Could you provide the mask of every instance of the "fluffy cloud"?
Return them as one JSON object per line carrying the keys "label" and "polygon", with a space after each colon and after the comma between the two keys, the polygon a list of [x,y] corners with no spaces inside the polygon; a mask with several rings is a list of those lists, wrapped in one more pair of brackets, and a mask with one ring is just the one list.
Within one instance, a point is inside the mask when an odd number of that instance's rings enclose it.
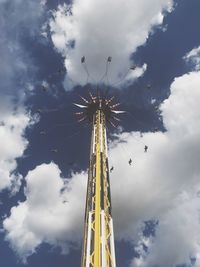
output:
{"label": "fluffy cloud", "polygon": [[[109,77],[110,81],[114,82],[122,79],[132,63],[130,59],[132,53],[136,51],[137,47],[145,43],[149,34],[152,30],[153,26],[161,24],[164,16],[162,11],[171,11],[173,0],[168,0],[138,1],[127,0],[125,4],[123,0],[114,1],[110,0],[89,0],[83,1],[79,0],[75,0],[72,5],[67,5],[59,6],[57,11],[53,12],[53,17],[50,21],[50,27],[52,39],[55,47],[65,57],[65,66],[67,71],[67,75],[65,81],[66,89],[69,89],[76,84],[84,85],[87,81],[85,73],[81,66],[80,59],[83,55],[86,56],[87,66],[83,65],[89,70],[90,74],[89,81],[93,83],[99,82],[105,70],[106,62],[108,56],[113,56],[113,63],[109,69]],[[132,80],[138,77],[133,74],[129,76]],[[143,74],[140,68],[135,70],[138,73]],[[122,82],[114,85],[121,86]],[[126,78],[123,83],[126,83]]]}
{"label": "fluffy cloud", "polygon": [[[159,224],[157,227],[156,236],[148,245],[148,254],[144,250],[140,258],[133,260],[132,266],[175,266],[179,264],[189,263],[191,258],[198,259],[200,250],[199,243],[200,212],[198,207],[199,201],[198,193],[200,188],[200,147],[199,143],[200,125],[200,114],[199,109],[200,93],[199,89],[200,79],[200,72],[192,72],[176,79],[171,86],[171,96],[160,106],[166,131],[165,133],[147,133],[141,138],[139,133],[123,133],[119,135],[122,144],[117,143],[112,143],[111,158],[115,167],[115,171],[112,178],[113,206],[113,210],[116,234],[116,238],[124,238],[136,244],[141,244],[144,238],[141,234],[142,226],[142,222],[149,220],[158,220]],[[129,167],[127,162],[130,157],[133,159],[133,167]],[[149,147],[148,153],[143,153],[143,148],[146,143]],[[196,260],[195,266],[199,266],[199,260]]]}
{"label": "fluffy cloud", "polygon": [[188,63],[192,65],[195,69],[196,70],[200,70],[200,46],[198,47],[197,47],[192,50],[184,56],[184,60]]}
{"label": "fluffy cloud", "polygon": [[200,223],[199,218],[200,214],[199,205],[199,197],[193,196],[185,192],[178,197],[176,202],[174,202],[174,207],[164,214],[161,219],[160,224],[157,230],[155,239],[150,241],[150,243],[146,245],[149,249],[148,256],[143,252],[143,258],[141,257],[138,259],[134,259],[131,266],[144,266],[142,267],[151,266],[162,266],[164,267],[182,265],[191,266],[191,262],[195,262],[194,266],[199,266],[200,238]]}
{"label": "fluffy cloud", "polygon": [[25,128],[29,125],[30,121],[29,117],[21,107],[13,111],[13,104],[8,97],[4,97],[3,102],[1,99],[0,104],[0,144],[1,148],[0,153],[0,191],[6,188],[12,189],[12,193],[15,193],[18,189],[20,185],[20,181],[22,177],[14,172],[17,166],[16,162],[16,158],[22,156],[24,151],[27,146],[28,142],[24,137],[24,132]]}
{"label": "fluffy cloud", "polygon": [[30,120],[25,108],[23,108],[23,101],[26,95],[26,85],[34,71],[34,66],[28,52],[25,50],[23,41],[26,36],[34,36],[39,30],[40,20],[42,16],[44,7],[40,1],[5,0],[7,1],[0,1],[0,52],[1,56],[0,73],[0,157],[0,191],[6,188],[11,189],[13,193],[17,190],[20,184],[21,176],[15,173],[16,166],[16,158],[22,156],[28,142],[25,140],[24,135],[25,128],[29,125]]}
{"label": "fluffy cloud", "polygon": [[36,247],[40,245],[42,242],[46,242],[52,245],[61,247],[62,251],[66,253],[73,244],[74,243],[80,242],[82,234],[85,197],[86,181],[84,173],[74,174],[71,179],[62,179],[60,175],[60,169],[53,163],[41,165],[29,172],[26,178],[27,185],[25,191],[26,201],[21,203],[16,207],[12,207],[10,217],[4,220],[4,228],[7,232],[7,239],[13,248],[20,256],[24,261],[27,256],[33,253]]}

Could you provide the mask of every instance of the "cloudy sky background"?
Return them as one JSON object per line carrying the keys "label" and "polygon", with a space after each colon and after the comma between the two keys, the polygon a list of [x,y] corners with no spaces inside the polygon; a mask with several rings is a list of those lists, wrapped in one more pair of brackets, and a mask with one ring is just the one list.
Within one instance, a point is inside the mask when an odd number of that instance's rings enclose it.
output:
{"label": "cloudy sky background", "polygon": [[[113,215],[116,244],[117,266],[145,267],[200,266],[200,146],[199,142],[200,128],[200,37],[198,29],[200,4],[199,0],[161,0],[143,1],[130,0],[124,1],[76,0],[72,3],[65,1],[45,0],[0,0],[0,50],[1,54],[0,73],[0,206],[1,217],[0,250],[2,267],[35,266],[80,266],[83,223],[86,187],[88,158],[91,128],[77,123],[74,115],[75,109],[71,103],[80,101],[79,94],[87,97],[88,89],[95,93],[95,87],[109,88],[109,95],[115,94],[116,100],[121,102],[120,108],[127,111],[117,129],[109,128],[109,146],[110,166],[115,166],[111,176]],[[105,75],[107,56],[112,56],[112,61],[108,66],[108,79]],[[81,65],[80,58],[86,56],[86,65]],[[133,166],[127,165],[130,157],[133,161]],[[145,144],[149,147],[148,153],[144,153]],[[129,70],[134,64],[135,70]]]}

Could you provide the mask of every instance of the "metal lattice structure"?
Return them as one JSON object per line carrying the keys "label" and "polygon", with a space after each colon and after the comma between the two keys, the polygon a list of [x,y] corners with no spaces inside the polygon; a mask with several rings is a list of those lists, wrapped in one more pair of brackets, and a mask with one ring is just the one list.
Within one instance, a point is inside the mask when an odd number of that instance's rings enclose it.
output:
{"label": "metal lattice structure", "polygon": [[113,114],[121,113],[121,111],[117,111],[113,109],[119,104],[112,105],[113,98],[108,100],[98,97],[94,97],[90,94],[92,100],[87,100],[81,97],[85,104],[83,105],[76,104],[78,107],[83,109],[83,112],[78,112],[77,115],[81,116],[80,121],[89,120],[92,124],[92,131],[91,146],[88,179],[85,214],[84,237],[82,256],[82,267],[116,267],[115,254],[114,236],[113,229],[113,223],[111,209],[111,196],[110,192],[109,169],[107,147],[106,122],[113,124],[113,120],[116,119]]}

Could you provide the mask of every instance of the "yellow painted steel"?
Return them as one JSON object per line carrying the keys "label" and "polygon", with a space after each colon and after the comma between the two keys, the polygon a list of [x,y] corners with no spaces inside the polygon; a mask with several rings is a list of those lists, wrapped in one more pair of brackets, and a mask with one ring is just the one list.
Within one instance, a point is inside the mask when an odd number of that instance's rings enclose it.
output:
{"label": "yellow painted steel", "polygon": [[[107,158],[106,145],[107,142],[105,134],[105,116],[101,109],[98,109],[95,114],[93,120],[93,125],[90,156],[90,163],[88,175],[88,182],[85,214],[84,237],[82,259],[82,267],[115,267],[115,260],[111,252],[111,239],[112,235],[111,220],[111,215],[110,211],[111,205],[111,201],[109,197],[109,186]],[[101,207],[103,202],[103,208]]]}
{"label": "yellow painted steel", "polygon": [[[109,240],[111,236],[110,221],[111,217],[110,219],[109,209],[111,205],[110,201],[108,197],[108,191],[109,183],[108,185],[107,175],[106,170],[107,172],[106,165],[106,157],[107,159],[106,150],[106,145],[107,141],[105,138],[105,134],[103,134],[103,146],[104,144],[103,153],[103,171],[104,195],[104,206],[105,216],[104,218],[106,227],[105,228],[106,244],[105,251],[106,249],[106,258],[107,266],[111,266],[114,267],[114,263],[112,257],[109,245]],[[102,113],[102,124],[105,125],[105,118]]]}
{"label": "yellow painted steel", "polygon": [[99,109],[97,112],[96,121],[97,119],[96,126],[96,168],[95,187],[95,226],[94,233],[95,231],[94,244],[94,266],[96,267],[100,267],[101,259],[101,255],[100,251],[101,243],[100,224],[101,199],[100,198],[101,180],[101,165],[100,167],[101,157],[100,153],[101,151],[100,146],[101,142],[100,127],[101,113]]}

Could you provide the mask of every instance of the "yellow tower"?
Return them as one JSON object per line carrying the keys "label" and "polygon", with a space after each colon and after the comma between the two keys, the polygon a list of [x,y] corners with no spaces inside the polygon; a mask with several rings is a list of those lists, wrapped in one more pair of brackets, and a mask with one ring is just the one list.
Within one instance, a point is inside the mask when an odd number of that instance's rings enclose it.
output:
{"label": "yellow tower", "polygon": [[90,159],[88,175],[87,193],[86,200],[85,217],[84,234],[84,238],[82,256],[82,267],[116,267],[114,237],[113,228],[113,223],[111,209],[111,196],[110,191],[109,170],[107,148],[106,123],[114,124],[114,120],[119,120],[113,115],[122,112],[113,109],[119,104],[112,105],[113,98],[108,100],[104,98],[94,97],[90,94],[91,99],[87,100],[81,97],[84,101],[84,105],[75,104],[84,111],[77,113],[81,117],[79,121],[88,120],[92,123],[92,133],[91,142]]}

